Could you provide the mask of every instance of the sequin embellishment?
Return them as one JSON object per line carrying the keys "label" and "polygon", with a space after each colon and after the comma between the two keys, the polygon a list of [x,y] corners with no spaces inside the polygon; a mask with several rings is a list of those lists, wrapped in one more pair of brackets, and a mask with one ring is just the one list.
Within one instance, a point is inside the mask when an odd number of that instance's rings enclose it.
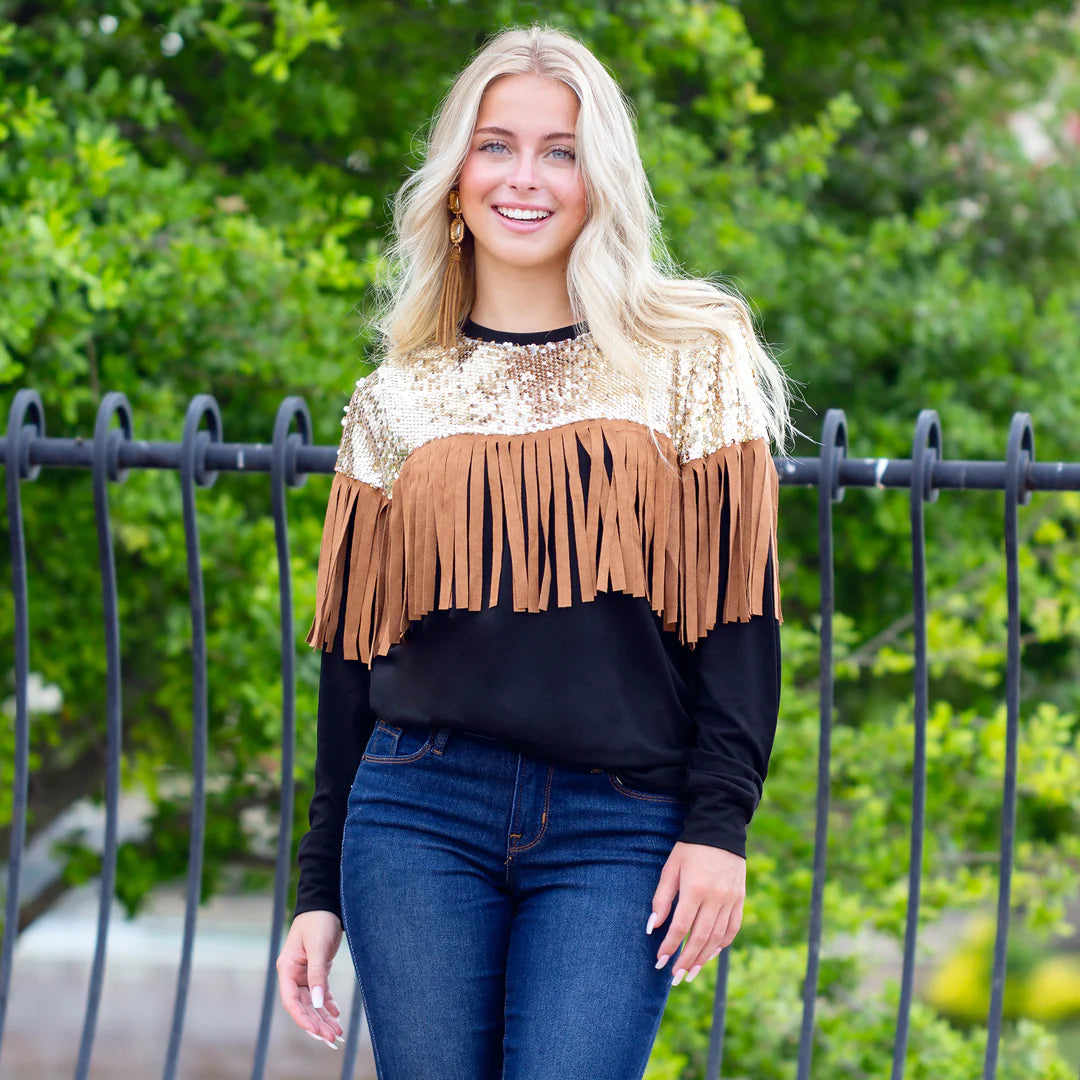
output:
{"label": "sequin embellishment", "polygon": [[335,470],[378,487],[392,497],[393,484],[410,454],[429,440],[460,433],[502,435],[544,430],[585,419],[625,420],[652,426],[673,440],[680,464],[728,445],[765,436],[760,397],[748,361],[737,362],[728,346],[683,351],[640,348],[647,382],[640,390],[606,359],[588,332],[571,339],[543,344],[494,343],[466,337],[459,332],[455,348],[427,347],[399,360],[385,360],[375,371],[358,381],[341,423],[344,429]]}

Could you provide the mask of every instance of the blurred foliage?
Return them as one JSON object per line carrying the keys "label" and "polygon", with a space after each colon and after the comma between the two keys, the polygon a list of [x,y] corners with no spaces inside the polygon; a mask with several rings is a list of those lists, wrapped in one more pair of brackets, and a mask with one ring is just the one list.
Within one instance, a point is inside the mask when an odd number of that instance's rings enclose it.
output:
{"label": "blurred foliage", "polygon": [[[1029,934],[1011,934],[1008,944],[1008,968],[1011,978],[1007,981],[1003,1005],[1004,1016],[1014,1019],[1024,1017],[1053,1022],[1080,1018],[1080,956],[1053,955],[1043,943]],[[934,973],[927,987],[926,997],[940,1012],[959,1021],[978,1022],[986,1016],[989,1002],[996,925],[994,919],[984,916],[973,920],[956,946]]]}
{"label": "blurred foliage", "polygon": [[[220,403],[227,441],[269,441],[277,402],[290,392],[309,400],[318,443],[336,444],[340,412],[373,344],[362,314],[386,235],[390,197],[417,158],[427,119],[457,71],[493,28],[540,19],[578,33],[612,70],[637,107],[641,149],[673,249],[687,269],[736,284],[753,300],[765,337],[803,388],[798,453],[814,454],[817,420],[829,406],[846,410],[854,454],[907,457],[919,408],[939,411],[946,457],[1002,459],[1012,411],[1031,412],[1040,459],[1080,459],[1080,328],[1077,25],[1070,4],[1021,0],[864,4],[851,0],[568,0],[555,7],[519,0],[115,2],[110,14],[87,2],[0,3],[0,395],[26,384],[42,392],[51,434],[88,434],[105,390],[128,394],[139,439],[178,439],[189,397],[208,390]],[[837,684],[822,979],[814,1070],[830,1079],[883,1074],[895,1020],[895,986],[874,998],[857,989],[871,952],[845,958],[836,942],[867,928],[899,938],[907,902],[912,732],[909,513],[905,493],[860,489],[835,508]],[[1005,593],[1001,493],[947,493],[928,510],[931,675],[928,829],[921,920],[994,899],[1003,758]],[[766,794],[752,830],[746,919],[734,950],[725,1075],[788,1076],[798,1029],[811,866],[818,723],[816,494],[787,488],[782,495],[785,684],[781,724]],[[209,635],[211,752],[204,897],[234,880],[265,881],[265,827],[278,807],[280,708],[277,578],[267,476],[228,476],[198,495]],[[125,782],[147,790],[154,808],[144,836],[121,845],[118,896],[132,913],[156,884],[183,878],[191,752],[190,627],[177,476],[145,470],[112,490],[124,658]],[[1024,674],[1014,926],[1041,939],[1063,931],[1064,901],[1077,895],[1080,665],[1080,496],[1039,494],[1021,511]],[[64,700],[33,717],[31,832],[69,801],[102,793],[104,651],[89,476],[51,469],[23,488],[30,569],[31,666]],[[673,993],[649,1075],[686,1078],[702,1073],[715,964]],[[978,1074],[979,1031],[957,1032],[920,1004],[913,1015],[909,1077],[966,1078]],[[297,644],[307,628],[328,479],[290,494]],[[294,839],[303,831],[314,756],[317,657],[300,647]],[[1008,1035],[1001,1075],[1011,1080],[1062,1077],[1049,1036],[1024,1022]],[[71,883],[94,875],[98,857],[75,836],[60,847]],[[10,789],[12,730],[0,729],[0,783]],[[0,606],[0,638],[12,641],[11,604]]]}
{"label": "blurred foliage", "polygon": [[[722,1075],[740,1080],[789,1080],[794,1074],[800,1035],[802,1000],[801,979],[806,967],[806,946],[735,947],[731,954],[730,988],[753,987],[753,992],[729,992]],[[899,995],[893,984],[877,995],[868,995],[858,982],[858,963],[848,957],[825,958],[822,968],[823,991],[816,1000],[813,1075],[836,1080],[860,1080],[889,1076]],[[709,963],[692,983],[673,988],[644,1080],[686,1080],[705,1076],[717,965]],[[962,1030],[942,1021],[928,1005],[916,1000],[912,1009],[905,1080],[971,1080],[982,1075],[985,1029]],[[1000,1080],[1073,1080],[1076,1071],[1062,1062],[1053,1036],[1033,1021],[1021,1020],[1006,1032],[997,1074]]]}

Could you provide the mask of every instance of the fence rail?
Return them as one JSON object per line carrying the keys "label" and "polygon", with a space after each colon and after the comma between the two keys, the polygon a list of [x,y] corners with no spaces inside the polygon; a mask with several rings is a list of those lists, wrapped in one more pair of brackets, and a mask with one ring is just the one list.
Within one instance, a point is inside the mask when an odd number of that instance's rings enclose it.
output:
{"label": "fence rail", "polygon": [[[105,832],[96,938],[75,1077],[88,1077],[105,968],[110,907],[115,886],[121,739],[121,655],[114,552],[108,500],[108,484],[123,482],[129,469],[163,469],[180,473],[192,629],[193,731],[193,786],[183,939],[163,1078],[176,1076],[184,1025],[203,857],[207,736],[207,662],[204,594],[195,501],[196,488],[213,486],[220,472],[268,473],[279,570],[282,701],[281,777],[292,777],[295,730],[294,635],[286,488],[303,486],[309,473],[332,473],[337,447],[313,446],[310,414],[302,398],[288,397],[278,406],[270,444],[225,443],[218,405],[210,395],[197,395],[188,405],[180,442],[148,442],[134,439],[132,411],[124,394],[109,391],[101,401],[92,439],[47,437],[44,406],[37,392],[25,388],[14,395],[0,451],[5,473],[14,606],[15,752],[11,834],[3,942],[0,954],[0,1053],[9,998],[27,810],[29,743],[29,622],[26,557],[21,498],[23,482],[36,480],[43,467],[91,470],[106,637],[106,745]],[[909,893],[892,1080],[903,1080],[912,1000],[926,806],[927,638],[925,508],[943,489],[1003,491],[1003,530],[1007,588],[1006,747],[1002,794],[997,921],[983,1078],[995,1080],[1002,1024],[1016,815],[1020,680],[1019,557],[1018,512],[1035,491],[1080,491],[1080,463],[1036,463],[1031,418],[1025,413],[1013,414],[1002,461],[945,460],[941,425],[935,412],[924,409],[916,421],[910,459],[849,458],[846,420],[841,410],[826,412],[819,457],[776,459],[781,485],[817,487],[820,576],[820,731],[808,948],[797,1080],[809,1080],[823,923],[833,703],[833,507],[850,487],[897,488],[909,491],[912,556],[915,700]],[[290,866],[293,785],[283,782],[268,953],[260,1023],[253,1050],[252,1080],[263,1078],[276,992],[275,962],[285,919]],[[708,1080],[721,1077],[729,952],[720,953],[707,1070]],[[344,1048],[341,1077],[353,1076],[358,1042],[350,1038]],[[349,1026],[359,1031],[361,998],[354,992]]]}

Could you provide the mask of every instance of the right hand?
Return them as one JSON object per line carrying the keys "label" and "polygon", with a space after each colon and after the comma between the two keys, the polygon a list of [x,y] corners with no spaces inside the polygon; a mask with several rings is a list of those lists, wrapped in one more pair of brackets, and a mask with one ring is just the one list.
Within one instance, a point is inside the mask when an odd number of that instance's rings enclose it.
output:
{"label": "right hand", "polygon": [[288,1014],[300,1027],[319,1038],[335,1049],[344,1041],[342,1025],[338,1022],[341,1012],[328,985],[329,972],[342,937],[342,928],[338,916],[332,912],[315,910],[301,913],[294,918],[276,963],[281,1000]]}

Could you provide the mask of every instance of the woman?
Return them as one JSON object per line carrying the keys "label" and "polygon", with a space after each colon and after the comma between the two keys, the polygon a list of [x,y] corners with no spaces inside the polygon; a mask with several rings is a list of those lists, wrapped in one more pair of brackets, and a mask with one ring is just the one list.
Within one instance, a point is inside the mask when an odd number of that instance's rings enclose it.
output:
{"label": "woman", "polygon": [[357,384],[346,413],[320,553],[316,613],[307,641],[322,649],[316,773],[293,923],[277,963],[282,1001],[297,1024],[332,1047],[343,1033],[326,977],[345,927],[381,1080],[641,1078],[672,986],[691,979],[737,935],[745,891],[745,830],[762,792],[778,714],[780,609],[776,556],[776,474],[768,446],[788,436],[786,378],[756,340],[745,302],[707,281],[680,278],[666,258],[628,107],[612,77],[582,44],[562,32],[535,27],[499,33],[465,67],[437,113],[425,161],[396,196],[392,284],[383,297],[381,365]]}

